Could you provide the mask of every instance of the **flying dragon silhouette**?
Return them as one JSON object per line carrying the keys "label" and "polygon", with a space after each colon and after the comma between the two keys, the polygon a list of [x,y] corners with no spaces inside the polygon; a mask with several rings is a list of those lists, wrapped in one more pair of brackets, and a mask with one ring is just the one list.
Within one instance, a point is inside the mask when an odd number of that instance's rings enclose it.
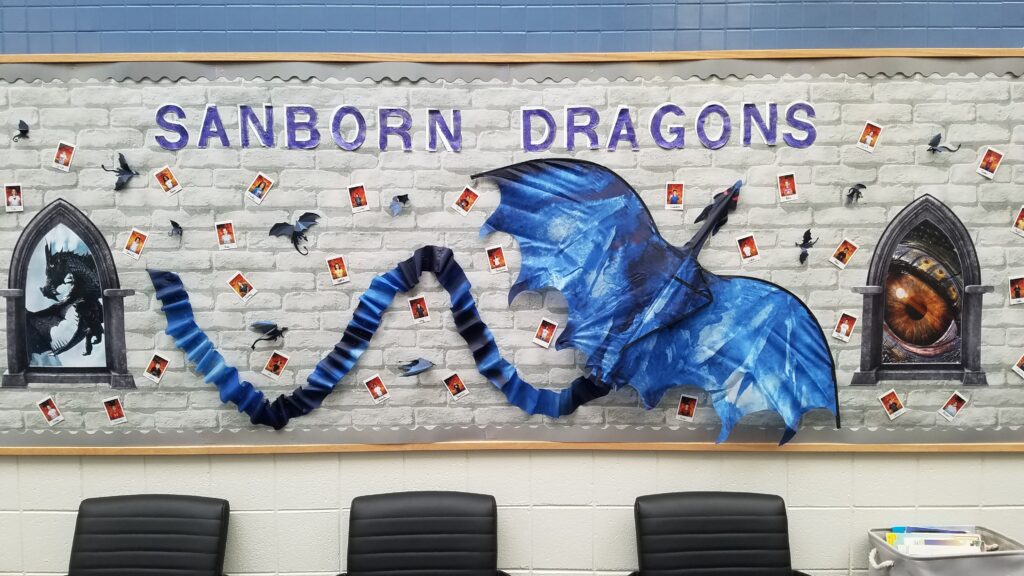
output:
{"label": "flying dragon silhouette", "polygon": [[799,261],[801,264],[805,264],[809,256],[809,249],[815,245],[819,238],[812,239],[812,234],[810,228],[803,233],[802,242],[794,243],[796,247],[800,248]]}
{"label": "flying dragon silhouette", "polygon": [[927,151],[933,154],[944,150],[950,152],[955,152],[959,150],[961,146],[959,143],[956,148],[951,148],[947,145],[944,144],[940,145],[942,134],[938,133],[932,137],[928,143]]}
{"label": "flying dragon silhouette", "polygon": [[296,220],[294,225],[287,222],[278,223],[273,225],[269,234],[271,236],[280,236],[289,237],[296,251],[303,255],[308,255],[308,249],[300,249],[300,242],[307,241],[306,230],[317,224],[320,215],[313,212],[305,212]]}
{"label": "flying dragon silhouette", "polygon": [[101,164],[101,168],[106,171],[115,173],[117,176],[115,183],[114,190],[119,191],[126,187],[128,183],[134,176],[139,176],[138,172],[134,171],[128,164],[126,159],[123,153],[118,153],[118,165],[116,168],[110,169]]}
{"label": "flying dragon silhouette", "polygon": [[769,410],[779,414],[785,426],[782,442],[793,437],[804,413],[821,408],[837,413],[835,368],[822,328],[805,304],[783,288],[763,280],[740,276],[720,276],[703,269],[696,258],[739,197],[740,182],[715,197],[696,235],[682,247],[671,246],[659,233],[647,208],[635,190],[614,172],[590,161],[530,160],[473,177],[495,181],[502,197],[498,207],[483,225],[481,235],[501,230],[517,238],[522,255],[521,271],[509,294],[510,303],[520,292],[554,288],[562,292],[569,308],[568,322],[555,344],[557,348],[573,347],[586,355],[585,374],[562,389],[538,389],[522,380],[513,365],[501,357],[495,338],[479,316],[466,275],[448,248],[424,246],[393,269],[375,277],[362,296],[339,343],[317,364],[304,385],[271,401],[230,367],[196,323],[182,279],[169,271],[148,271],[168,322],[167,331],[226,402],[233,402],[256,423],[281,428],[291,419],[316,409],[360,359],[396,295],[414,290],[423,272],[431,271],[450,296],[454,325],[471,350],[478,369],[512,403],[528,413],[556,417],[573,412],[580,405],[628,385],[636,390],[645,408],[654,408],[671,387],[690,385],[705,389],[722,424],[718,441],[724,440],[744,415]]}

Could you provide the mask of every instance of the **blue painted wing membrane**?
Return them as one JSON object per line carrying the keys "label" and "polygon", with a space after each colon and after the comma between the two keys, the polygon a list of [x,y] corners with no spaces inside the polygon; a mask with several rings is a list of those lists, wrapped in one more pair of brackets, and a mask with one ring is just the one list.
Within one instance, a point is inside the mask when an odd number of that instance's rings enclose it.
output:
{"label": "blue painted wing membrane", "polygon": [[796,431],[803,413],[822,407],[836,413],[835,377],[831,354],[818,322],[802,303],[790,294],[767,282],[750,278],[721,278],[708,274],[709,287],[715,299],[709,306],[675,326],[638,342],[625,352],[621,371],[639,391],[645,407],[656,406],[670,386],[693,385],[706,390],[722,423],[719,441],[723,441],[744,415],[765,410],[777,411],[789,432]]}
{"label": "blue painted wing membrane", "polygon": [[[499,206],[482,227],[481,236],[500,230],[516,238],[522,254],[521,271],[509,294],[510,303],[521,291],[552,287],[564,294],[569,310],[568,322],[556,343],[556,348],[573,347],[588,355],[587,367],[593,378],[618,385],[626,383],[613,375],[623,349],[641,336],[678,320],[709,302],[709,296],[703,288],[699,270],[659,235],[645,205],[633,189],[616,174],[596,164],[578,161],[535,160],[474,176],[495,179],[502,195]],[[687,282],[674,279],[680,273]]]}

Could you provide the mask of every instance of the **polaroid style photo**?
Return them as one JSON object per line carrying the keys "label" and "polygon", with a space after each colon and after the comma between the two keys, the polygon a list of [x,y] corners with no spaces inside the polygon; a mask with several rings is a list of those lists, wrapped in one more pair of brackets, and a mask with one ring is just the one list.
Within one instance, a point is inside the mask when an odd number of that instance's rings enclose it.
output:
{"label": "polaroid style photo", "polygon": [[503,248],[500,246],[493,246],[485,248],[488,264],[488,268],[491,273],[500,273],[508,271],[507,262],[504,255]]}
{"label": "polaroid style photo", "polygon": [[169,363],[169,360],[159,354],[154,353],[144,372],[143,376],[153,382],[158,384],[161,380],[166,370]]}
{"label": "polaroid style photo", "polygon": [[845,342],[849,342],[858,320],[858,316],[844,311],[841,314],[839,318],[832,334],[832,337]]}
{"label": "polaroid style photo", "polygon": [[246,189],[245,196],[254,202],[258,205],[262,203],[266,198],[275,182],[260,171]]}
{"label": "polaroid style photo", "polygon": [[1024,304],[1024,276],[1011,276],[1008,281],[1009,285],[1009,296],[1011,305]]}
{"label": "polaroid style photo", "polygon": [[414,325],[430,321],[429,312],[425,296],[416,296],[414,297],[408,298],[408,302]]}
{"label": "polaroid style photo", "polygon": [[777,175],[777,186],[779,202],[782,203],[797,200],[798,196],[797,187],[794,173],[787,173]]}
{"label": "polaroid style photo", "polygon": [[24,212],[24,201],[21,184],[6,184],[4,188],[5,212],[9,213],[16,212]]}
{"label": "polaroid style photo", "polygon": [[143,251],[146,242],[148,238],[148,234],[135,228],[132,228],[131,232],[122,250],[123,253],[136,260],[139,260]]}
{"label": "polaroid style photo", "polygon": [[451,397],[454,401],[458,401],[470,392],[458,374],[453,372],[451,375],[443,379],[443,383]]}
{"label": "polaroid style photo", "polygon": [[48,425],[51,427],[64,421],[64,417],[60,411],[55,401],[52,396],[48,396],[37,403],[37,406]]}
{"label": "polaroid style photo", "polygon": [[666,184],[665,210],[672,210],[681,211],[685,210],[684,205],[684,183],[680,182],[670,182]]}
{"label": "polaroid style photo", "polygon": [[257,293],[257,289],[250,283],[240,271],[235,271],[229,278],[227,283],[235,294],[240,298],[243,303],[247,302]]}
{"label": "polaroid style photo", "polygon": [[364,184],[354,184],[348,188],[348,192],[352,213],[359,213],[369,211],[370,207],[368,203],[368,199],[366,190]]}
{"label": "polaroid style photo", "polygon": [[857,148],[872,153],[877,145],[883,127],[874,123],[869,121],[865,125],[856,144]]}
{"label": "polaroid style photo", "polygon": [[326,263],[330,273],[332,285],[338,285],[346,283],[350,281],[350,277],[344,257],[340,255],[326,257]]}
{"label": "polaroid style photo", "polygon": [[389,392],[378,373],[364,381],[364,385],[373,400],[374,404],[379,404],[389,399],[390,397]]}
{"label": "polaroid style photo", "polygon": [[65,172],[69,172],[74,154],[76,149],[75,145],[60,141],[56,149],[52,164],[52,168]]}
{"label": "polaroid style photo", "polygon": [[275,381],[279,380],[289,360],[288,356],[278,351],[274,351],[267,361],[261,373]]}
{"label": "polaroid style photo", "polygon": [[532,342],[544,348],[549,348],[553,340],[559,324],[547,318],[542,318],[535,332]]}
{"label": "polaroid style photo", "polygon": [[475,204],[479,197],[478,193],[470,187],[466,187],[452,205],[451,208],[463,216],[467,216]]}
{"label": "polaroid style photo", "polygon": [[1011,229],[1013,233],[1019,236],[1024,237],[1024,206],[1023,204],[1014,217],[1013,223]]}
{"label": "polaroid style photo", "polygon": [[736,238],[737,247],[743,264],[754,262],[760,260],[759,250],[753,234],[749,234]]}
{"label": "polaroid style photo", "polygon": [[893,420],[902,415],[906,410],[905,406],[894,389],[890,389],[877,397],[890,420]]}
{"label": "polaroid style photo", "polygon": [[102,403],[109,423],[114,425],[126,423],[127,419],[125,411],[122,402],[119,397],[112,397],[102,400]]}
{"label": "polaroid style photo", "polygon": [[954,392],[945,403],[938,411],[940,415],[948,421],[953,421],[961,410],[966,406],[968,399],[958,391],[954,391]]}
{"label": "polaroid style photo", "polygon": [[687,422],[693,422],[694,420],[697,407],[698,397],[686,394],[681,394],[677,408],[677,412],[675,416],[676,420]]}
{"label": "polaroid style photo", "polygon": [[1014,373],[1015,373],[1022,378],[1024,378],[1024,353],[1017,361],[1014,365],[1012,369]]}
{"label": "polaroid style photo", "polygon": [[840,244],[830,257],[829,261],[840,269],[845,269],[849,263],[859,247],[856,243],[844,238]]}
{"label": "polaroid style photo", "polygon": [[214,224],[217,241],[219,250],[227,250],[237,248],[237,240],[234,226],[232,221],[221,221]]}
{"label": "polaroid style photo", "polygon": [[176,178],[168,165],[165,165],[153,174],[156,180],[163,191],[169,196],[176,194],[182,190],[182,186]]}
{"label": "polaroid style photo", "polygon": [[993,179],[1005,154],[993,148],[987,147],[984,152],[977,168],[976,172],[986,178]]}

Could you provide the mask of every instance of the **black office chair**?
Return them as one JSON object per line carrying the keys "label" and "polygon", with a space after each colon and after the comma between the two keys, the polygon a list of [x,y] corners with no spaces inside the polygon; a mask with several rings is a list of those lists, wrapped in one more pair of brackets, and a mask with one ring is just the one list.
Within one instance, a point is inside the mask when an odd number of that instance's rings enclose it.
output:
{"label": "black office chair", "polygon": [[685,492],[642,496],[635,502],[635,518],[639,570],[630,576],[802,576],[806,575],[791,568],[786,505],[779,496],[747,493],[709,492]]}
{"label": "black office chair", "polygon": [[71,553],[68,576],[107,576],[114,574],[156,576],[220,576],[223,572],[229,516],[229,502],[219,499],[174,495],[132,495],[86,499],[80,505]]}
{"label": "black office chair", "polygon": [[356,497],[352,502],[350,514],[347,570],[347,576],[483,576],[509,575],[497,569],[497,524],[496,503],[493,496],[467,493],[466,492],[407,492]]}

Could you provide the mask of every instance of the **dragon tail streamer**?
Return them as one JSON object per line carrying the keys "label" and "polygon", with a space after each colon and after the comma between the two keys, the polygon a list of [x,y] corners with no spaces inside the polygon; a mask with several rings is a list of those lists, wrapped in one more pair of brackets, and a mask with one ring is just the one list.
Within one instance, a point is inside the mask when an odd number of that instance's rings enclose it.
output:
{"label": "dragon tail streamer", "polygon": [[492,333],[480,317],[467,277],[450,249],[426,245],[390,271],[376,276],[361,297],[340,341],[316,366],[304,385],[271,401],[248,381],[241,380],[237,369],[228,364],[196,322],[187,291],[178,275],[168,271],[154,270],[148,271],[167,321],[166,331],[204,378],[218,389],[221,402],[232,403],[249,416],[252,423],[280,429],[286,426],[290,419],[304,415],[319,407],[340,381],[354,368],[380,326],[383,315],[399,292],[407,292],[416,286],[424,271],[432,272],[450,296],[456,328],[472,352],[478,371],[505,395],[510,402],[528,413],[557,417],[574,412],[579,406],[609,393],[612,387],[582,376],[562,390],[539,389],[521,379],[513,365],[502,357]]}

